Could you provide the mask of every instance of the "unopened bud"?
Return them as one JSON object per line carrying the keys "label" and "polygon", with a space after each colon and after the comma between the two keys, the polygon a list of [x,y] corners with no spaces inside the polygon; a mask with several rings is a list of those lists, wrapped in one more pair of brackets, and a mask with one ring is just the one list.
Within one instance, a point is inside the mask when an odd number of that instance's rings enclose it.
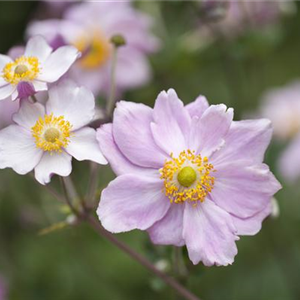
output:
{"label": "unopened bud", "polygon": [[126,45],[126,41],[124,37],[122,35],[118,34],[117,34],[113,36],[112,36],[110,40],[112,44],[113,42],[114,46],[118,48],[118,47],[122,47],[122,46]]}
{"label": "unopened bud", "polygon": [[280,214],[280,210],[277,200],[273,197],[271,200],[271,207],[272,205],[271,216],[273,218],[278,218]]}
{"label": "unopened bud", "polygon": [[74,215],[69,215],[66,219],[66,223],[70,225],[74,225],[77,221],[77,217]]}

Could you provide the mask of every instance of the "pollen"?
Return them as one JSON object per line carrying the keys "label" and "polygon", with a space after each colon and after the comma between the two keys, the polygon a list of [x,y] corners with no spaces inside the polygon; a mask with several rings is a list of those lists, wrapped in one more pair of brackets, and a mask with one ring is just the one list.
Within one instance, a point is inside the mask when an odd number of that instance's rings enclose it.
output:
{"label": "pollen", "polygon": [[64,119],[64,116],[55,117],[52,113],[51,115],[45,115],[44,118],[40,117],[36,123],[32,128],[32,135],[35,139],[36,146],[44,151],[53,152],[62,152],[62,148],[66,148],[70,141],[71,131],[72,126],[69,122]]}
{"label": "pollen", "polygon": [[5,67],[3,68],[1,76],[9,83],[15,85],[22,81],[30,82],[37,78],[38,75],[40,71],[40,68],[38,58],[34,57],[28,57],[22,56],[18,58],[13,62],[11,62],[5,65]]}
{"label": "pollen", "polygon": [[111,55],[112,50],[112,46],[109,40],[101,33],[97,31],[92,33],[92,36],[83,36],[77,39],[74,45],[82,54],[82,56],[78,63],[79,63],[82,68],[87,69],[94,69],[99,67],[103,65],[107,62]]}
{"label": "pollen", "polygon": [[177,158],[171,152],[171,160],[166,161],[162,169],[160,169],[161,178],[164,182],[164,186],[163,191],[170,200],[171,203],[183,203],[187,201],[197,204],[197,201],[203,202],[208,194],[211,192],[214,186],[215,179],[211,174],[216,171],[213,165],[209,163],[207,157],[202,157],[200,154],[196,155],[195,151],[187,150],[181,152]]}

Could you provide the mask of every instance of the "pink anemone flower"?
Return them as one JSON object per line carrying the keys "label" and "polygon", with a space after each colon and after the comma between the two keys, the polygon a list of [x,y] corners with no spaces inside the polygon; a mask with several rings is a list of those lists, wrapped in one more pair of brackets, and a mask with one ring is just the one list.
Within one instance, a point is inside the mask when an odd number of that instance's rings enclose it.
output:
{"label": "pink anemone flower", "polygon": [[190,259],[195,265],[201,261],[207,266],[215,265],[227,265],[233,263],[237,251],[236,242],[240,235],[255,235],[261,228],[262,221],[271,213],[271,198],[281,187],[263,160],[265,151],[270,142],[272,130],[270,121],[265,119],[257,120],[233,121],[233,110],[222,104],[210,106],[203,96],[198,97],[195,102],[185,106],[172,89],[167,92],[160,93],[153,109],[145,105],[122,101],[118,104],[114,114],[113,123],[104,125],[98,129],[97,136],[101,150],[118,176],[103,190],[97,212],[100,220],[105,229],[114,233],[126,232],[134,229],[147,230],[154,244],[182,246],[186,245]]}

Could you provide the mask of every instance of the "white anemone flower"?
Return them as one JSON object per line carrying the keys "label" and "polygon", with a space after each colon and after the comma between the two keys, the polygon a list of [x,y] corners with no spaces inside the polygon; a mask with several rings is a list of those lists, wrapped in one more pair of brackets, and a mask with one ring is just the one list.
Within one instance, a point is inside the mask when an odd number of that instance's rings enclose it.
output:
{"label": "white anemone flower", "polygon": [[72,168],[71,161],[73,157],[79,161],[86,160],[90,160],[100,164],[106,164],[107,162],[103,156],[96,140],[96,130],[87,126],[93,119],[95,112],[95,100],[93,94],[85,88],[76,86],[72,81],[64,81],[49,90],[49,98],[45,106],[39,103],[32,103],[27,100],[23,100],[19,110],[13,117],[14,124],[0,131],[0,169],[11,168],[19,174],[26,174],[34,169],[36,180],[42,184],[49,183],[53,174],[57,174],[61,176],[68,176],[71,172]]}
{"label": "white anemone flower", "polygon": [[33,95],[37,92],[47,90],[48,88],[48,83],[52,83],[58,80],[61,76],[65,74],[71,66],[80,55],[80,53],[74,46],[64,46],[59,48],[53,52],[53,50],[42,36],[35,36],[28,41],[25,50],[24,55],[20,56],[14,60],[9,56],[0,54],[0,100],[10,97],[14,100],[21,98],[26,98]]}

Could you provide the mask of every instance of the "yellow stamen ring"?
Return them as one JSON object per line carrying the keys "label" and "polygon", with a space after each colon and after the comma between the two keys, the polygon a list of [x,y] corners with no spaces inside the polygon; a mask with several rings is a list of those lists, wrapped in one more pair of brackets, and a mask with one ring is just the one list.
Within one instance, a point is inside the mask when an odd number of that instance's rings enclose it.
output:
{"label": "yellow stamen ring", "polygon": [[106,63],[109,59],[111,55],[112,50],[112,46],[109,40],[100,32],[97,31],[93,32],[91,37],[85,36],[80,37],[77,41],[75,41],[74,45],[79,51],[83,53],[82,57],[78,62],[82,68],[87,69],[94,69],[100,67]]}
{"label": "yellow stamen ring", "polygon": [[72,126],[69,122],[64,119],[64,116],[54,117],[52,113],[49,115],[45,115],[44,118],[40,118],[32,128],[32,134],[35,139],[36,146],[44,151],[53,152],[53,151],[58,152],[62,152],[62,148],[66,148],[70,141],[71,131]]}
{"label": "yellow stamen ring", "polygon": [[11,62],[5,65],[5,67],[3,68],[1,76],[9,83],[15,85],[22,81],[32,81],[37,78],[38,75],[40,71],[40,68],[38,58],[34,57],[28,57],[22,56],[18,58],[13,62]]}
{"label": "yellow stamen ring", "polygon": [[202,158],[200,154],[195,155],[195,151],[187,150],[181,152],[176,159],[171,152],[171,160],[166,161],[162,169],[160,169],[161,179],[164,180],[164,191],[166,195],[170,200],[171,203],[183,203],[187,201],[196,203],[196,201],[203,202],[208,194],[211,192],[214,186],[215,178],[211,176],[211,172],[215,172],[214,166],[208,162],[208,158],[206,157]]}

